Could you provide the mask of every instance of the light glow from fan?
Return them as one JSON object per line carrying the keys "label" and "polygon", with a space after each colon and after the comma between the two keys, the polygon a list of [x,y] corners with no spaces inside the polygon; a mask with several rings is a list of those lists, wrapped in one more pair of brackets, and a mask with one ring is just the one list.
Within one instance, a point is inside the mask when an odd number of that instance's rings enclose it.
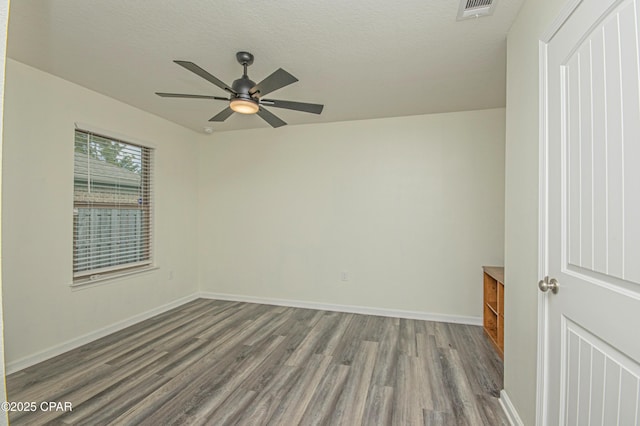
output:
{"label": "light glow from fan", "polygon": [[257,102],[249,100],[243,99],[236,99],[238,98],[230,100],[230,108],[235,112],[243,114],[254,114],[258,112],[259,106]]}

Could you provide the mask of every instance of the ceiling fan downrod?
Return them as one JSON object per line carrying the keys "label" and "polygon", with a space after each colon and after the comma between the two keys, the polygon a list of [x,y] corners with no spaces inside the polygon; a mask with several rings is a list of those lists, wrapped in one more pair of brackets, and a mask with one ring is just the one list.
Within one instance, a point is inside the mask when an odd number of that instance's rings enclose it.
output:
{"label": "ceiling fan downrod", "polygon": [[254,61],[254,57],[251,53],[243,51],[241,51],[236,53],[236,58],[238,62],[242,65],[244,70],[244,74],[243,76],[244,78],[248,77],[247,74],[247,70],[248,66],[252,65],[253,61]]}

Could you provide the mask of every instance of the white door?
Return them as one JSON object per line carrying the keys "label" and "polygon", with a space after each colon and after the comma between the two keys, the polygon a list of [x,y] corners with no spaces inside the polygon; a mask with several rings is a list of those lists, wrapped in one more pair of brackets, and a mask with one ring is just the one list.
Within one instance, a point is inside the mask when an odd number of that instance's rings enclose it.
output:
{"label": "white door", "polygon": [[639,32],[640,0],[582,0],[562,24],[546,45],[547,177],[547,274],[558,282],[558,292],[547,291],[544,297],[546,307],[545,409],[541,423],[551,425],[640,425],[640,115]]}

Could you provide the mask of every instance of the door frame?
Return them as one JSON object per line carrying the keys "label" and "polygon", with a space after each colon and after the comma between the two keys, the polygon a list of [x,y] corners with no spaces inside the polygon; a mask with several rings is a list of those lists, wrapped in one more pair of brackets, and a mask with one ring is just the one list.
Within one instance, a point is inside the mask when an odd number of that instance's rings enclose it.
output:
{"label": "door frame", "polygon": [[[549,148],[548,121],[548,99],[547,48],[550,41],[578,7],[583,0],[566,0],[558,15],[539,39],[539,177],[538,248],[538,280],[548,275],[548,224],[549,220],[548,203],[548,158]],[[548,355],[548,298],[545,293],[538,292],[537,360],[536,407],[536,426],[544,426],[548,411],[547,402],[548,388],[547,367],[550,362]]]}

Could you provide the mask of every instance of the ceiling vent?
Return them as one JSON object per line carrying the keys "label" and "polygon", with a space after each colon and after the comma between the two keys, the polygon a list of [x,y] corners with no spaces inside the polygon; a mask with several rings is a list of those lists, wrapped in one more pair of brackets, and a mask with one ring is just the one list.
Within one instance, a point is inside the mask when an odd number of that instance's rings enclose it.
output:
{"label": "ceiling vent", "polygon": [[498,0],[461,0],[457,18],[457,20],[462,20],[483,17],[492,15],[496,4]]}

